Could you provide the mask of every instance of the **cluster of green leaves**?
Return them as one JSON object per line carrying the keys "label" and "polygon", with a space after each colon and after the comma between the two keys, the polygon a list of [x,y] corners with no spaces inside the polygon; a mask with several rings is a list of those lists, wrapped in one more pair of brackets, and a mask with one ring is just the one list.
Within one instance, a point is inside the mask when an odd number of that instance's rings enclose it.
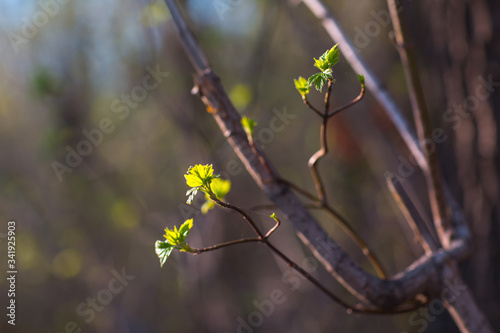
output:
{"label": "cluster of green leaves", "polygon": [[294,80],[296,88],[304,99],[308,93],[309,94],[311,87],[314,86],[316,90],[321,92],[324,85],[329,81],[333,82],[334,80],[332,73],[332,68],[339,60],[339,53],[338,44],[336,44],[329,50],[328,50],[322,55],[318,59],[314,59],[315,61],[314,66],[322,72],[315,73],[307,79],[300,77]]}
{"label": "cluster of green leaves", "polygon": [[215,206],[214,199],[224,200],[225,196],[231,189],[231,184],[229,180],[219,179],[220,175],[214,175],[214,171],[212,165],[201,165],[199,164],[189,168],[185,176],[187,185],[191,187],[186,194],[188,196],[187,203],[191,204],[199,190],[205,193],[206,201],[201,208],[202,213],[206,214],[211,209]]}
{"label": "cluster of green leaves", "polygon": [[[188,168],[185,178],[187,185],[191,187],[186,194],[188,197],[187,203],[190,204],[192,203],[196,194],[200,191],[205,192],[206,201],[201,208],[202,213],[206,213],[215,206],[214,199],[223,200],[231,188],[231,181],[220,179],[220,175],[215,175],[212,165],[201,165],[199,164]],[[196,252],[196,250],[190,247],[186,240],[193,225],[193,219],[189,219],[182,224],[178,230],[175,226],[173,230],[166,228],[164,237],[167,241],[156,241],[155,246],[155,250],[160,260],[162,266],[170,255],[173,249],[178,249],[184,252]]]}
{"label": "cluster of green leaves", "polygon": [[221,175],[214,175],[214,171],[212,165],[199,165],[191,166],[189,167],[185,176],[186,181],[187,185],[191,187],[186,193],[188,197],[187,201],[188,205],[192,203],[198,191],[201,191],[209,195],[212,194],[211,185],[212,181]]}
{"label": "cluster of green leaves", "polygon": [[178,229],[175,225],[173,230],[166,228],[164,238],[165,236],[166,241],[162,241],[158,240],[155,244],[155,251],[159,258],[161,266],[162,266],[170,255],[174,248],[184,252],[196,252],[196,250],[190,247],[186,240],[193,225],[193,219],[189,219],[184,222]]}

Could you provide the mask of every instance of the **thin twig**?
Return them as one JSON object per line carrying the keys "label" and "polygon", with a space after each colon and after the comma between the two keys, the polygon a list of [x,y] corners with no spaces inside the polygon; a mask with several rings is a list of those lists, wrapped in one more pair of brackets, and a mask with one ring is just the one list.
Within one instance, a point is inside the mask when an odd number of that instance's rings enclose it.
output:
{"label": "thin twig", "polygon": [[311,104],[310,103],[304,95],[303,100],[304,104],[307,106],[318,115],[321,117],[323,117],[323,114],[316,108]]}
{"label": "thin twig", "polygon": [[333,82],[332,80],[328,80],[328,86],[327,91],[325,97],[325,103],[324,110],[322,116],[322,122],[320,130],[320,136],[321,148],[310,158],[308,162],[308,166],[312,174],[318,197],[321,203],[326,203],[326,197],[324,189],[324,186],[317,169],[317,164],[320,159],[328,153],[327,132],[327,128],[329,105]]}
{"label": "thin twig", "polygon": [[[276,219],[276,224],[264,237],[258,228],[252,218],[241,209],[229,203],[217,199],[213,202],[223,207],[234,210],[240,214],[252,227],[258,236],[257,238],[242,239],[217,245],[212,247],[199,250],[197,253],[219,249],[223,247],[250,242],[260,242],[264,244],[290,267],[291,267],[309,281],[330,298],[346,309],[348,313],[369,313],[373,314],[388,313],[397,313],[411,311],[421,306],[423,304],[414,305],[410,308],[406,307],[398,307],[394,309],[382,309],[375,307],[368,307],[365,305],[354,307],[345,302],[330,291],[320,282],[309,273],[302,268],[273,245],[268,239],[271,234],[275,231],[280,224],[279,219]],[[332,210],[335,215],[337,213]],[[352,233],[357,236],[353,231]]]}
{"label": "thin twig", "polygon": [[262,165],[266,168],[269,173],[269,174],[273,175],[273,178],[276,178],[276,174],[262,154],[260,150],[256,145],[251,134],[247,133],[247,138],[249,142],[249,144],[254,153],[259,159]]}
{"label": "thin twig", "polygon": [[[280,182],[286,183],[291,188],[295,190],[299,193],[316,202],[310,205],[305,205],[306,208],[311,209],[319,209],[324,210],[330,214],[336,221],[338,225],[356,244],[360,248],[363,255],[367,258],[379,277],[386,280],[388,276],[383,267],[380,261],[376,256],[369,248],[366,243],[356,232],[350,225],[346,218],[345,218],[337,211],[326,202],[322,203],[319,199],[299,186],[288,180],[280,179]],[[271,209],[277,208],[275,205],[260,205],[249,208],[250,210]]]}
{"label": "thin twig", "polygon": [[[413,48],[409,45],[407,32],[404,15],[398,6],[395,0],[387,0],[390,14],[394,30],[394,35],[396,44],[405,73],[413,112],[414,120],[421,149],[425,151],[427,142],[432,142],[432,131],[430,115],[427,108],[423,91],[418,72],[418,67]],[[426,159],[429,167],[423,170],[427,185],[428,195],[433,216],[433,221],[443,246],[448,247],[449,245],[452,230],[452,226],[447,213],[444,193],[438,160],[436,151],[433,153],[426,153]],[[403,6],[400,2],[399,6]]]}
{"label": "thin twig", "polygon": [[330,215],[336,219],[339,227],[359,246],[364,256],[367,258],[379,277],[383,279],[387,279],[388,277],[380,261],[376,256],[369,248],[366,243],[358,234],[349,224],[346,218],[345,218],[338,212],[332,207],[327,204],[323,205],[323,207]]}
{"label": "thin twig", "polygon": [[[422,247],[427,255],[438,249],[435,245],[434,239],[428,239],[430,236],[426,227],[414,206],[413,206],[406,193],[399,182],[393,177],[387,177],[386,180],[388,188],[396,204],[397,204],[411,229],[417,241]],[[410,213],[410,206],[412,209],[412,213]],[[401,198],[405,195],[405,199]],[[422,234],[425,233],[425,236]]]}
{"label": "thin twig", "polygon": [[281,183],[286,184],[289,188],[293,189],[305,197],[315,202],[317,202],[321,203],[321,200],[316,196],[304,189],[292,182],[282,178],[277,179],[277,181]]}
{"label": "thin twig", "polygon": [[[352,307],[336,296],[331,292],[315,278],[289,258],[282,252],[269,242],[268,237],[279,225],[279,220],[277,220],[277,224],[265,235],[259,230],[252,218],[241,209],[231,204],[222,201],[216,198],[212,198],[216,204],[235,211],[239,213],[251,226],[258,237],[253,239],[246,240],[245,242],[262,242],[291,267],[312,283],[330,298],[345,308],[349,312],[356,311]],[[242,241],[234,241],[225,244],[224,246],[234,245],[244,242]]]}
{"label": "thin twig", "polygon": [[365,92],[365,85],[363,84],[361,84],[361,90],[359,95],[354,99],[348,103],[328,113],[327,117],[331,117],[337,114],[342,111],[351,107],[361,100],[364,96]]}
{"label": "thin twig", "polygon": [[249,224],[253,230],[259,237],[259,238],[264,239],[265,237],[263,233],[262,233],[254,222],[253,220],[246,212],[239,208],[235,206],[220,200],[218,198],[214,197],[215,198],[211,198],[216,204],[226,208],[231,209],[239,213]]}
{"label": "thin twig", "polygon": [[[441,292],[440,286],[428,282],[439,281],[443,273],[449,270],[449,262],[463,259],[468,247],[464,240],[453,240],[448,250],[440,249],[431,256],[423,256],[410,265],[407,269],[388,280],[380,280],[364,270],[346,254],[338,244],[331,239],[325,231],[291,191],[283,191],[283,186],[278,182],[266,182],[272,177],[250,148],[246,139],[241,139],[245,135],[240,122],[241,118],[229,99],[218,77],[208,65],[200,61],[200,57],[190,55],[204,55],[186,24],[179,11],[175,0],[165,0],[179,34],[181,43],[196,72],[196,80],[202,100],[207,108],[213,111],[212,115],[223,133],[238,133],[227,138],[233,149],[257,184],[288,218],[295,229],[298,236],[310,249],[337,281],[353,295],[364,303],[377,305],[385,309],[394,308],[401,304],[415,299],[416,295],[429,292]],[[371,91],[368,71],[356,69],[356,71],[365,75],[367,86]],[[329,18],[324,18],[325,26],[331,21]],[[403,120],[396,111],[395,116]],[[398,110],[393,103],[394,110]],[[469,291],[463,291],[464,295]]]}
{"label": "thin twig", "polygon": [[195,249],[196,252],[193,254],[197,254],[205,252],[217,250],[225,247],[240,244],[252,242],[262,242],[262,239],[258,238],[243,238],[245,239],[240,239],[219,244],[207,247],[200,249]]}
{"label": "thin twig", "polygon": [[324,28],[334,41],[339,44],[339,49],[355,72],[360,73],[364,75],[367,88],[384,108],[397,129],[403,140],[416,160],[421,169],[427,169],[427,162],[423,152],[420,148],[415,134],[407,120],[402,115],[396,103],[384,86],[362,59],[360,51],[355,48],[342,30],[338,22],[329,11],[321,0],[301,0],[321,22]]}
{"label": "thin twig", "polygon": [[266,233],[265,238],[265,239],[269,238],[270,235],[279,227],[281,222],[280,221],[279,219],[276,219],[276,224]]}

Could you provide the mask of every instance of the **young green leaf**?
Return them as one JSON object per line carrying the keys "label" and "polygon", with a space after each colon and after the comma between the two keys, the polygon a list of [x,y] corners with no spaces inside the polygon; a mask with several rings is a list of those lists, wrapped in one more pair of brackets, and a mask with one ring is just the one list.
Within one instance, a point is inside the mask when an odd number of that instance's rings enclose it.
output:
{"label": "young green leaf", "polygon": [[161,241],[156,241],[155,246],[155,251],[160,260],[161,267],[162,267],[174,248],[174,245],[171,244],[167,242]]}
{"label": "young green leaf", "polygon": [[330,68],[326,70],[322,73],[328,80],[332,81],[335,81],[332,74],[332,70]]}
{"label": "young green leaf", "polygon": [[323,87],[326,83],[328,80],[328,78],[326,74],[322,73],[315,73],[317,74],[313,74],[308,80],[308,82],[311,86],[312,84],[316,89],[317,90],[321,92]]}
{"label": "young green leaf", "polygon": [[219,200],[223,200],[226,194],[230,191],[231,187],[231,183],[230,180],[226,180],[219,178],[217,178],[212,180],[211,185],[211,189],[212,191],[216,196]]}
{"label": "young green leaf", "polygon": [[185,240],[189,234],[189,232],[193,225],[193,219],[188,219],[181,225],[179,229],[179,233],[182,239],[182,241],[186,241]]}
{"label": "young green leaf", "polygon": [[241,123],[244,129],[247,134],[248,135],[252,136],[254,127],[257,125],[257,122],[253,120],[248,117],[244,116],[241,121]]}
{"label": "young green leaf", "polygon": [[168,243],[169,243],[174,246],[178,244],[180,237],[179,233],[176,227],[174,225],[174,229],[172,230],[165,228],[165,234],[164,236]]}
{"label": "young green leaf", "polygon": [[213,169],[212,165],[203,165],[197,164],[197,165],[189,167],[185,177],[187,185],[191,187],[197,187],[208,186],[211,180],[219,175],[213,175]]}
{"label": "young green leaf", "polygon": [[210,185],[212,181],[221,175],[214,175],[214,171],[212,165],[199,165],[199,164],[189,168],[187,172],[184,176],[186,180],[188,186],[193,187],[185,193],[188,196],[187,203],[190,204],[193,202],[194,198],[199,190],[210,194],[211,190]]}
{"label": "young green leaf", "polygon": [[328,63],[325,58],[321,57],[319,59],[315,59],[314,57],[315,62],[314,66],[321,70],[322,72],[326,70],[330,67]]}
{"label": "young green leaf", "polygon": [[294,79],[295,86],[298,91],[302,96],[304,98],[310,91],[310,86],[308,82],[305,78],[301,77],[297,78],[299,79]]}
{"label": "young green leaf", "polygon": [[193,219],[188,219],[181,225],[179,229],[174,225],[174,229],[165,228],[165,236],[166,241],[155,241],[155,251],[160,260],[161,265],[162,267],[174,248],[185,252],[196,252],[196,250],[192,248],[187,244],[186,240],[193,225]]}
{"label": "young green leaf", "polygon": [[278,219],[275,213],[274,212],[269,216],[272,218],[277,221],[278,221]]}
{"label": "young green leaf", "polygon": [[338,44],[336,44],[329,50],[325,51],[325,53],[320,56],[319,59],[315,59],[314,58],[315,62],[314,66],[321,70],[323,73],[327,70],[332,68],[339,60],[339,55]]}
{"label": "young green leaf", "polygon": [[339,54],[338,43],[331,48],[331,49],[326,52],[325,53],[325,59],[328,64],[329,68],[333,67],[339,60]]}
{"label": "young green leaf", "polygon": [[363,75],[361,74],[356,75],[358,76],[358,79],[362,86],[363,85],[364,87],[365,83],[365,79]]}

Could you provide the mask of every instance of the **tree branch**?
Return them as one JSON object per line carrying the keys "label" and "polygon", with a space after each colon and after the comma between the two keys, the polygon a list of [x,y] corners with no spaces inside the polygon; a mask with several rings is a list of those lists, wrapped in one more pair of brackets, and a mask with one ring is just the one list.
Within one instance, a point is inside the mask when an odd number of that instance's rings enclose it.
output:
{"label": "tree branch", "polygon": [[412,203],[402,185],[393,177],[387,177],[386,180],[388,188],[394,200],[399,207],[419,244],[421,245],[427,255],[429,255],[434,251],[436,251],[439,247],[427,228],[418,211]]}
{"label": "tree branch", "polygon": [[339,44],[340,50],[355,72],[364,74],[366,87],[384,108],[397,129],[403,140],[414,157],[422,170],[427,168],[427,162],[423,152],[420,148],[416,136],[407,120],[403,117],[396,103],[378,79],[367,66],[360,57],[359,52],[351,43],[345,35],[335,19],[328,10],[321,0],[301,0],[321,22],[325,30],[335,42]]}
{"label": "tree branch", "polygon": [[[273,177],[252,150],[240,123],[241,119],[224,90],[218,78],[203,60],[202,53],[189,30],[185,24],[177,24],[184,21],[178,10],[175,0],[164,0],[169,8],[181,38],[181,42],[187,54],[194,53],[195,55],[189,57],[197,73],[196,80],[203,101],[213,116],[223,133],[232,133],[227,139],[235,152],[241,160],[252,177],[258,185],[276,206],[284,213],[295,229],[299,238],[304,242],[323,265],[350,293],[367,304],[371,304],[384,309],[392,309],[403,303],[414,300],[420,294],[434,294],[440,291],[443,271],[447,269],[447,261],[463,259],[466,253],[466,246],[462,240],[453,240],[447,250],[440,249],[431,256],[423,256],[404,271],[388,280],[383,280],[375,277],[365,271],[346,254],[328,235],[298,199],[288,188]],[[367,73],[361,70],[358,72]]]}
{"label": "tree branch", "polygon": [[[395,0],[387,0],[393,26],[396,46],[399,53],[404,70],[412,107],[415,124],[421,149],[425,151],[427,142],[432,142],[432,126],[418,72],[418,67],[414,52],[408,41],[407,30],[404,19],[404,14],[399,10]],[[451,238],[453,233],[451,224],[447,214],[444,193],[437,156],[437,152],[432,153],[426,153],[426,159],[429,167],[423,170],[427,185],[428,195],[433,217],[433,221],[443,246],[447,247]]]}

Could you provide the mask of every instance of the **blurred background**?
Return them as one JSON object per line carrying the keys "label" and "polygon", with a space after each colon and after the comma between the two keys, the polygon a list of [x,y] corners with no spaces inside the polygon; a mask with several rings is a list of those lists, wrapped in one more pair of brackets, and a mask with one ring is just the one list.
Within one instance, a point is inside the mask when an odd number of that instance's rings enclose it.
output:
{"label": "blurred background", "polygon": [[[205,215],[200,213],[201,196],[192,207],[185,205],[187,187],[183,175],[191,164],[209,163],[233,183],[227,201],[246,208],[269,203],[242,166],[198,98],[190,94],[194,73],[179,43],[168,10],[162,1],[78,1],[59,0],[23,1],[3,0],[0,4],[0,53],[0,174],[2,227],[0,234],[2,308],[7,307],[7,221],[16,220],[17,312],[15,328],[1,320],[2,332],[258,332],[459,332],[447,314],[437,311],[426,321],[417,312],[393,316],[349,315],[304,280],[297,277],[262,245],[246,244],[196,256],[175,252],[162,269],[154,251],[154,242],[162,237],[165,227],[179,226],[186,218],[196,218],[189,242],[197,248],[252,235],[241,217],[217,208]],[[444,177],[464,210],[474,235],[474,254],[461,268],[479,304],[496,329],[500,331],[500,222],[498,138],[500,95],[497,91],[500,79],[500,3],[493,0],[402,1],[418,55],[424,89],[435,129],[443,128],[446,138],[435,144]],[[306,160],[319,148],[319,119],[301,103],[292,81],[300,75],[306,77],[314,73],[313,60],[334,44],[308,9],[295,1],[232,0],[188,0],[179,2],[192,29],[239,112],[258,120],[257,140],[283,176],[314,192]],[[422,254],[385,185],[385,172],[397,173],[421,201],[423,213],[428,212],[423,178],[384,112],[369,92],[363,101],[331,121],[329,131],[331,153],[319,164],[331,203],[348,218],[393,275]],[[365,60],[395,98],[409,120],[410,111],[403,70],[389,36],[390,26],[384,1],[341,1],[325,1]],[[311,257],[311,253],[301,245],[286,220],[274,236],[275,244],[343,298],[354,301]],[[334,69],[333,106],[342,105],[360,93],[356,75],[343,57]],[[356,247],[325,214],[313,212],[332,237],[367,270],[373,271]],[[251,211],[262,228],[270,227],[269,211]],[[322,95],[312,92],[311,103],[321,106]]]}

